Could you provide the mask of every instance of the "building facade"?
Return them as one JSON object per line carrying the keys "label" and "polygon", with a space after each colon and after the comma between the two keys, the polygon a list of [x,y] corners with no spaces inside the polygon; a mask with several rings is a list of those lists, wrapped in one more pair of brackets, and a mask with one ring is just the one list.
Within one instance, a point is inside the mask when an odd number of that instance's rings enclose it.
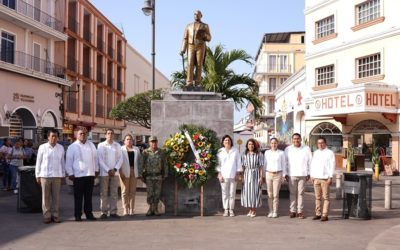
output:
{"label": "building facade", "polygon": [[46,138],[45,135],[48,128],[57,128],[62,131],[63,121],[63,112],[59,109],[61,100],[57,97],[63,87],[71,86],[71,82],[67,80],[65,69],[64,51],[66,46],[67,36],[64,32],[64,18],[65,0],[36,0],[30,1],[16,0],[0,1],[0,31],[1,35],[0,60],[0,85],[1,89],[0,98],[0,137],[23,137],[27,139],[31,139],[35,142],[39,142]]}
{"label": "building facade", "polygon": [[[126,53],[126,64],[127,68],[126,73],[126,97],[128,98],[140,93],[146,92],[152,89],[152,64],[137,51],[132,47],[128,43]],[[127,125],[123,132],[123,135],[127,134],[131,134],[136,137],[136,141],[141,142],[147,142],[148,138],[151,134],[151,130],[130,122],[127,122]],[[164,89],[166,90],[170,88],[170,82],[168,78],[164,75],[156,68],[155,77],[155,89]]]}
{"label": "building facade", "polygon": [[[309,90],[311,94],[308,104],[310,108],[310,117],[321,117],[334,120],[341,124],[340,128],[342,135],[343,148],[354,147],[356,154],[356,163],[359,168],[371,168],[371,151],[373,143],[380,149],[382,164],[399,169],[399,114],[398,91],[400,77],[398,73],[400,32],[400,17],[397,12],[400,7],[400,1],[380,0],[306,0],[305,16],[307,37],[306,38],[306,74]],[[343,160],[343,166],[347,163]]]}
{"label": "building facade", "polygon": [[63,88],[63,107],[65,111],[64,122],[64,140],[73,140],[76,129],[82,126],[89,130],[91,138],[95,143],[101,141],[105,134],[105,128],[114,128],[116,139],[120,140],[122,136],[122,131],[125,127],[125,122],[111,119],[109,115],[112,108],[119,102],[125,99],[126,93],[126,40],[120,30],[116,27],[98,10],[88,0],[67,0],[65,11],[66,32],[68,39],[65,48],[67,71],[67,76],[73,83],[72,88]]}
{"label": "building facade", "polygon": [[262,101],[264,106],[264,110],[261,115],[261,119],[254,125],[254,138],[260,142],[262,147],[265,147],[270,137],[274,130],[275,112],[275,97],[273,92],[281,85],[294,73],[304,66],[304,62],[305,46],[304,42],[305,38],[305,32],[285,32],[281,33],[268,33],[264,35],[256,57],[256,66],[253,75],[254,80],[259,84],[259,96]]}

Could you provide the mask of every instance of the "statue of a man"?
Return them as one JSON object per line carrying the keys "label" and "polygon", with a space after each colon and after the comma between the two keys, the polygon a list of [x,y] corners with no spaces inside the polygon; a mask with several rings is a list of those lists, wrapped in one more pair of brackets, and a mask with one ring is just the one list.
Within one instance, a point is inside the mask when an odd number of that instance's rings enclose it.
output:
{"label": "statue of a man", "polygon": [[[188,24],[184,32],[184,36],[181,50],[180,54],[183,55],[187,51],[188,55],[187,78],[186,82],[186,86],[193,86],[193,77],[196,85],[201,85],[201,76],[205,57],[206,49],[206,42],[209,42],[211,40],[211,36],[209,26],[201,21],[202,15],[201,11],[197,10],[194,13],[195,22]],[[194,75],[194,69],[196,67],[195,77]]]}

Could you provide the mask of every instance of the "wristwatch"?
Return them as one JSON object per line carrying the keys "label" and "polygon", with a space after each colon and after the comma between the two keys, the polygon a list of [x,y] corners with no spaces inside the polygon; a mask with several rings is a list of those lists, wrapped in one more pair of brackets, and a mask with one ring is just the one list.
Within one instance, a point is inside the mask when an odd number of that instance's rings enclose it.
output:
{"label": "wristwatch", "polygon": [[117,169],[116,168],[112,169],[115,171],[113,172],[117,172]]}

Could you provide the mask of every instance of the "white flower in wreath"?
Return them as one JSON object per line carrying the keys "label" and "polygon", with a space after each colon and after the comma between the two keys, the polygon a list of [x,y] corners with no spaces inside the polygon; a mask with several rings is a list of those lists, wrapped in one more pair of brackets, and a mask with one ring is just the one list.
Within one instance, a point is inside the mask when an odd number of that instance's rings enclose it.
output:
{"label": "white flower in wreath", "polygon": [[196,173],[198,173],[200,171],[196,169],[195,172]]}

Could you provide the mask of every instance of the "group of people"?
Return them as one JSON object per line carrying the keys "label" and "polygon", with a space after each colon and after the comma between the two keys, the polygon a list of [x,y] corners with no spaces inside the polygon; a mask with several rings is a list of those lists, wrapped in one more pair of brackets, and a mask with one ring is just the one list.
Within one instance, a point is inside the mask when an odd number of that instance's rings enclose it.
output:
{"label": "group of people", "polygon": [[12,191],[16,194],[18,193],[17,184],[17,171],[18,167],[25,165],[31,165],[35,160],[35,153],[32,147],[33,146],[32,141],[21,138],[17,139],[14,144],[10,138],[5,138],[3,144],[0,149],[0,165],[3,171],[3,177],[2,182],[3,186],[3,190],[8,191]]}
{"label": "group of people", "polygon": [[39,147],[35,170],[36,180],[42,187],[42,201],[43,223],[47,224],[53,222],[57,223],[61,222],[59,214],[59,201],[61,185],[66,175],[73,182],[74,198],[74,211],[75,221],[82,221],[82,210],[87,220],[92,221],[98,219],[93,215],[92,200],[94,181],[98,175],[100,180],[100,208],[101,214],[99,219],[107,219],[108,217],[116,219],[120,218],[117,212],[118,188],[120,183],[124,217],[134,215],[136,186],[137,178],[147,183],[149,210],[146,215],[159,215],[157,208],[159,201],[162,180],[167,176],[168,172],[165,155],[157,146],[157,137],[150,137],[150,147],[142,152],[134,144],[134,137],[129,134],[125,136],[122,146],[113,140],[114,134],[113,129],[106,129],[106,140],[98,145],[97,150],[93,143],[87,140],[87,132],[84,128],[77,130],[77,140],[69,146],[65,154],[64,148],[58,142],[58,130],[50,130],[48,134],[48,142],[43,144]]}
{"label": "group of people", "polygon": [[[42,191],[42,200],[43,222],[47,224],[53,222],[57,223],[61,222],[59,212],[59,201],[61,185],[64,181],[66,176],[73,182],[74,200],[74,215],[76,221],[82,221],[82,211],[87,220],[98,220],[93,214],[92,199],[94,180],[98,175],[100,180],[100,208],[101,214],[99,219],[120,218],[117,212],[118,187],[121,186],[122,203],[124,216],[135,215],[135,197],[137,180],[139,179],[146,183],[148,210],[146,216],[160,215],[158,208],[163,180],[168,176],[168,168],[167,159],[162,149],[158,148],[158,141],[156,136],[150,136],[150,147],[142,152],[134,144],[134,137],[129,134],[124,137],[122,146],[113,140],[114,134],[113,129],[106,129],[106,140],[98,145],[97,150],[94,144],[87,139],[87,131],[83,128],[77,131],[77,140],[69,146],[65,153],[63,145],[58,144],[58,131],[54,129],[48,131],[47,143],[40,145],[37,154],[35,173],[37,183],[41,185]],[[332,182],[335,166],[335,158],[333,152],[327,147],[325,138],[320,137],[317,142],[318,149],[312,154],[310,148],[306,145],[301,145],[301,134],[295,133],[292,137],[292,145],[286,147],[284,151],[278,149],[278,141],[275,137],[270,140],[270,148],[264,154],[260,152],[259,145],[254,139],[248,139],[243,156],[233,145],[232,139],[228,134],[222,137],[222,147],[218,152],[217,178],[220,182],[224,212],[223,216],[234,216],[236,188],[239,181],[243,184],[241,196],[241,205],[249,209],[247,216],[255,218],[257,209],[261,206],[262,184],[266,183],[268,195],[269,218],[278,218],[279,193],[282,182],[286,180],[288,184],[290,193],[289,217],[305,219],[303,198],[306,181],[311,180],[314,186],[315,194],[315,220],[327,221],[329,210],[329,188]],[[2,160],[7,162],[12,178],[10,183],[6,174],[3,179],[3,186],[16,190],[16,172],[18,167],[23,165],[23,160],[27,157],[27,153],[22,147],[22,142],[18,140],[12,148],[10,140],[6,140],[0,151]]]}
{"label": "group of people", "polygon": [[[292,145],[286,147],[284,151],[278,149],[278,141],[275,137],[270,140],[270,149],[263,154],[259,151],[258,144],[253,138],[247,141],[244,154],[240,156],[239,151],[233,147],[233,143],[230,135],[225,135],[222,139],[222,147],[218,153],[219,164],[217,168],[218,174],[218,178],[221,184],[222,200],[224,211],[223,216],[235,216],[234,210],[235,206],[236,186],[238,181],[243,183],[241,198],[241,205],[249,209],[247,216],[252,217],[256,217],[256,209],[262,205],[261,197],[263,181],[267,182],[266,183],[268,195],[269,218],[278,218],[279,196],[279,192],[283,181],[286,180],[289,186],[290,198],[290,203],[289,214],[290,218],[305,219],[303,198],[306,182],[310,180],[313,184],[315,192],[315,213],[313,220],[328,221],[329,205],[329,190],[334,172],[335,168],[335,157],[333,151],[327,148],[326,139],[321,136],[317,141],[317,145],[318,149],[312,154],[310,148],[306,145],[301,145],[301,134],[295,133],[292,136]],[[322,201],[323,206],[321,210]]]}

